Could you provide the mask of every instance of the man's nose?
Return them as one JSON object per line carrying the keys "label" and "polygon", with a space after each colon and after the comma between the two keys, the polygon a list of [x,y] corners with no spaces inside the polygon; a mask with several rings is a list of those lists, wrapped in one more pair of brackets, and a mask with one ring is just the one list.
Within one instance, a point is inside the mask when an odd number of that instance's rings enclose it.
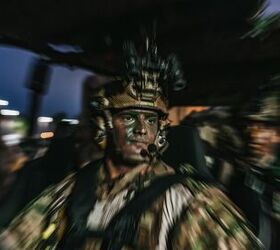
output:
{"label": "man's nose", "polygon": [[147,129],[144,121],[140,118],[141,119],[138,119],[135,125],[134,129],[134,133],[136,134],[143,135],[147,134]]}

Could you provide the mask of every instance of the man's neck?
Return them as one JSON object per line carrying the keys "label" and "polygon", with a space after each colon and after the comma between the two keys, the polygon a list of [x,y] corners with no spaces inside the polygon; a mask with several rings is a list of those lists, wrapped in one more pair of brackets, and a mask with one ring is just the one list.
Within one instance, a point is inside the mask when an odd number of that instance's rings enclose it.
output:
{"label": "man's neck", "polygon": [[117,163],[111,158],[106,158],[105,161],[105,166],[109,176],[108,177],[112,180],[117,178],[120,176],[125,174],[129,172],[138,172],[141,174],[143,174],[150,170],[148,163],[141,163],[133,165],[129,165],[122,163]]}
{"label": "man's neck", "polygon": [[[117,163],[111,158],[106,158],[105,161],[105,165],[108,172],[109,176],[110,179],[114,179],[120,176],[121,175],[125,174],[134,168],[133,166],[129,166],[126,164],[121,163]],[[134,166],[137,167],[137,165]]]}

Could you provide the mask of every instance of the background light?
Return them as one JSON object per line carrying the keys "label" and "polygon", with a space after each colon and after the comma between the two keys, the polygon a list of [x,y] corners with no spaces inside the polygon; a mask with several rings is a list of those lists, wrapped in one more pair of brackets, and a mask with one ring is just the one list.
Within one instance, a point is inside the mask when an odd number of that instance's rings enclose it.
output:
{"label": "background light", "polygon": [[62,122],[67,122],[74,125],[77,124],[79,124],[79,120],[75,119],[62,119]]}
{"label": "background light", "polygon": [[0,110],[1,115],[6,116],[17,116],[21,113],[20,112],[16,110],[15,110],[4,109]]}
{"label": "background light", "polygon": [[11,146],[11,145],[15,145],[19,143],[21,138],[23,137],[19,134],[13,133],[15,134],[7,134],[2,136],[2,140],[3,140],[5,144]]}
{"label": "background light", "polygon": [[0,99],[0,106],[6,106],[10,103],[8,101]]}
{"label": "background light", "polygon": [[41,138],[44,139],[52,138],[54,135],[54,133],[52,132],[42,132],[40,135]]}
{"label": "background light", "polygon": [[38,117],[38,122],[45,123],[49,123],[53,121],[53,118],[51,117]]}

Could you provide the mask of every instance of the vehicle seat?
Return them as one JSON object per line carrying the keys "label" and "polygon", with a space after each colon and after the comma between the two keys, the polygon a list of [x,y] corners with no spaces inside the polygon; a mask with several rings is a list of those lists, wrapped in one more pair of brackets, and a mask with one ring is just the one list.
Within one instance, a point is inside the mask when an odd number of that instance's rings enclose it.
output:
{"label": "vehicle seat", "polygon": [[170,127],[167,137],[167,141],[169,142],[169,146],[163,154],[162,158],[164,162],[165,162],[172,167],[176,169],[183,164],[189,164],[193,166],[198,172],[201,176],[206,178],[210,180],[214,180],[208,169],[206,165],[204,148],[196,128],[188,125],[179,125],[177,126]]}

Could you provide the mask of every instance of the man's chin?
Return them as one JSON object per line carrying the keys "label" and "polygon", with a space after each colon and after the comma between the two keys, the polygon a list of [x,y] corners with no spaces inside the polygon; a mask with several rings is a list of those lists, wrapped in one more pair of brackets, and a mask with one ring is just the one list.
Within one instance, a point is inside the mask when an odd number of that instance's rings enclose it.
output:
{"label": "man's chin", "polygon": [[138,155],[131,155],[123,156],[123,161],[128,164],[132,165],[136,165],[144,163],[148,163],[148,158],[137,154]]}

